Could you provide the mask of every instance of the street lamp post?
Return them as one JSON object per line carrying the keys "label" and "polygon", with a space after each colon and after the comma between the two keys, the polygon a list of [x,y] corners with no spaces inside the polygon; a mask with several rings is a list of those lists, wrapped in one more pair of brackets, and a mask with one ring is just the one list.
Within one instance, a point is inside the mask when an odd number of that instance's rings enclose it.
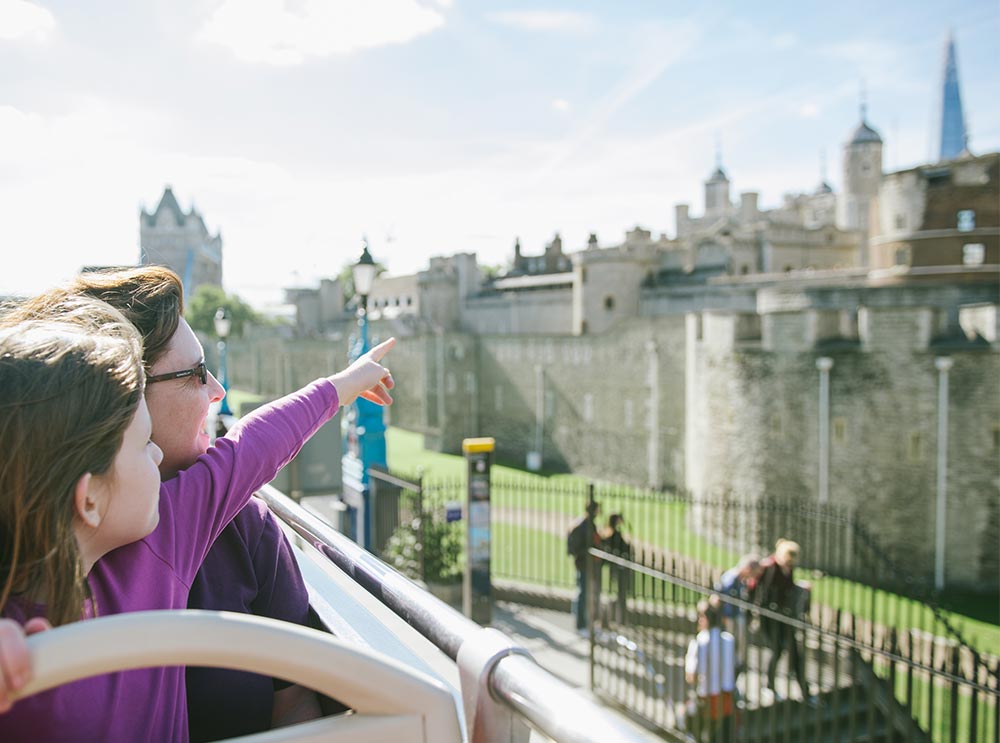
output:
{"label": "street lamp post", "polygon": [[[371,549],[373,542],[372,526],[374,505],[371,496],[368,471],[371,464],[386,466],[385,424],[383,407],[360,397],[345,412],[342,424],[344,435],[344,456],[342,462],[344,499],[349,509],[350,523],[353,538],[364,548]],[[349,357],[352,362],[369,351],[371,347],[369,336],[368,299],[377,269],[368,248],[367,240],[363,240],[361,258],[352,268],[355,293],[358,298],[358,321],[359,331],[349,350]]]}
{"label": "street lamp post", "polygon": [[[219,380],[226,394],[229,389],[227,371],[227,339],[231,329],[231,318],[227,308],[219,307],[214,316],[214,326],[219,339],[217,347],[219,354]],[[219,415],[233,415],[228,403],[228,394],[222,399],[219,411]]]}

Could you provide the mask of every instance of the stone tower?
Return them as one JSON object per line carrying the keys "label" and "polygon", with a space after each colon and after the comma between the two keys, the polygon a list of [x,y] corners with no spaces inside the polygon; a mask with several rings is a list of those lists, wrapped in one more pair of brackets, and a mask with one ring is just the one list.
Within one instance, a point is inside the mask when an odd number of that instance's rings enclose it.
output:
{"label": "stone tower", "polygon": [[955,159],[967,148],[967,135],[959,85],[954,38],[949,34],[946,45],[941,98],[941,115],[939,160],[943,161]]}
{"label": "stone tower", "polygon": [[866,105],[862,102],[860,110],[860,121],[845,144],[843,152],[843,188],[837,203],[837,226],[844,230],[855,230],[861,232],[859,266],[869,266],[868,243],[870,232],[870,214],[873,203],[877,196],[882,175],[882,152],[883,142],[879,134],[866,122]]}
{"label": "stone tower", "polygon": [[725,214],[731,209],[730,194],[730,182],[719,161],[715,170],[705,183],[705,216],[720,216]]}
{"label": "stone tower", "polygon": [[182,210],[170,186],[166,186],[157,208],[151,214],[144,209],[140,210],[140,265],[166,265],[181,277],[186,297],[190,298],[200,284],[222,285],[222,242],[220,234],[210,234],[201,215],[192,207],[187,213]]}

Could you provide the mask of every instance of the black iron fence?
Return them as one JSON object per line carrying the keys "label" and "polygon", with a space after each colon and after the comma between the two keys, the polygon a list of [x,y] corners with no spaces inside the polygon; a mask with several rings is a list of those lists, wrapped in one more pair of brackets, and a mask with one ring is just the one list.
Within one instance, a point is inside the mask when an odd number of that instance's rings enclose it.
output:
{"label": "black iron fence", "polygon": [[[727,670],[716,645],[709,644],[701,655],[697,647],[697,605],[714,594],[701,584],[647,565],[656,560],[642,554],[635,562],[593,549],[592,584],[604,583],[591,616],[592,685],[600,696],[666,732],[683,731],[691,740],[762,742],[767,741],[997,741],[1000,734],[1000,704],[997,661],[967,657],[959,646],[941,642],[917,630],[868,634],[871,623],[842,610],[822,615],[823,623],[770,611],[724,595],[712,600],[724,607],[723,629],[731,633],[735,663]],[[780,659],[769,679],[769,665],[778,647]],[[718,686],[711,689],[706,673]],[[616,590],[621,581],[627,590]]]}
{"label": "black iron fence", "polygon": [[[890,637],[908,637],[911,632],[936,647],[956,647],[963,667],[978,667],[966,676],[988,673],[995,649],[988,639],[980,639],[936,606],[928,586],[898,568],[846,506],[694,499],[684,495],[612,485],[584,483],[576,479],[522,477],[494,474],[492,481],[492,578],[567,599],[575,592],[575,568],[567,550],[567,533],[590,499],[599,503],[598,528],[615,512],[623,516],[626,536],[643,565],[681,581],[636,586],[637,600],[690,604],[693,599],[685,585],[697,586],[696,593],[713,589],[722,573],[748,554],[768,555],[779,538],[793,539],[802,546],[795,578],[811,582],[811,603],[805,619],[817,628],[839,632],[834,626],[836,616],[852,616],[850,636],[873,651],[883,650]],[[464,501],[464,480],[432,481],[372,470],[372,479],[376,502],[380,557],[412,577],[427,579],[426,562],[432,560],[434,577],[457,581],[463,558],[462,522],[447,523],[445,512]],[[604,590],[611,590],[611,574],[603,576]]]}

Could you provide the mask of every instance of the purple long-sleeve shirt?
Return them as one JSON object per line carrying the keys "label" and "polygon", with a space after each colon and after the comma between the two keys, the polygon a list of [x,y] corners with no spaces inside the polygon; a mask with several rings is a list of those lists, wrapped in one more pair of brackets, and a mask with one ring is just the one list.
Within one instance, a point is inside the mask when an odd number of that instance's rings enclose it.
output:
{"label": "purple long-sleeve shirt", "polygon": [[[99,616],[136,611],[186,608],[191,584],[214,540],[259,486],[267,482],[296,454],[304,442],[339,409],[336,389],[328,379],[323,379],[249,414],[189,469],[160,486],[159,526],[145,538],[108,553],[95,564],[88,578]],[[135,741],[184,742],[189,739],[183,666],[137,670],[99,676],[66,685],[17,702],[11,711],[0,716],[0,741],[101,741],[131,743]],[[23,623],[33,616],[44,616],[44,607],[13,599],[2,610],[3,615]]]}

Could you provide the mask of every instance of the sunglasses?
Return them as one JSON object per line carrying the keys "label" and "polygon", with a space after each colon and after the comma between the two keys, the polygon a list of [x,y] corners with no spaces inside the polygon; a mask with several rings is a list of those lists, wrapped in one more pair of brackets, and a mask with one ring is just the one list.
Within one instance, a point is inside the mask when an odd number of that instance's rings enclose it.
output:
{"label": "sunglasses", "polygon": [[206,385],[208,380],[208,372],[206,364],[203,360],[197,364],[192,368],[174,372],[167,373],[151,376],[147,376],[146,381],[147,385],[153,383],[185,378],[193,376],[197,377],[202,385]]}

